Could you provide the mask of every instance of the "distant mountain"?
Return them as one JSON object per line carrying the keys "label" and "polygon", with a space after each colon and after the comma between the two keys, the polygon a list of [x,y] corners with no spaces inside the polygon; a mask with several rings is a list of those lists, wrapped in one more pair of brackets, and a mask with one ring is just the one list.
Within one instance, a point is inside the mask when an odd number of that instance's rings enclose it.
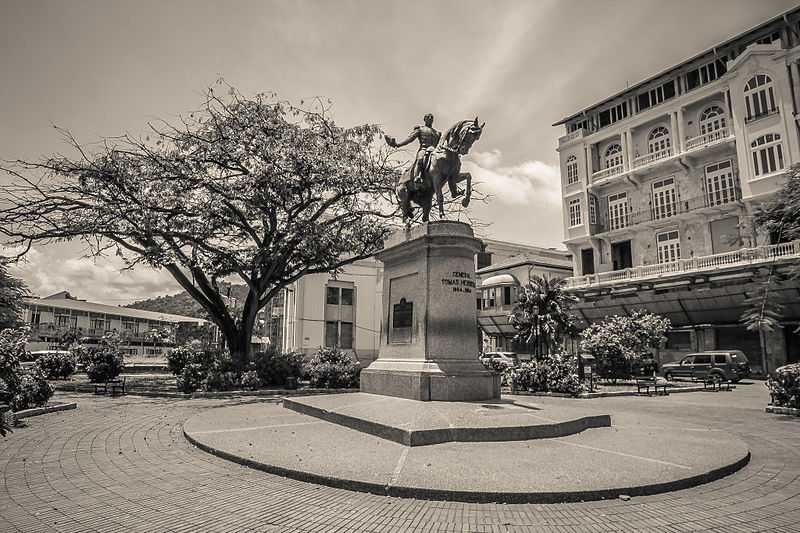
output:
{"label": "distant mountain", "polygon": [[[199,304],[184,291],[177,294],[157,297],[139,301],[126,305],[125,307],[156,312],[186,316],[197,318],[207,319],[208,315],[201,305]],[[247,294],[247,287],[244,285],[232,285],[230,288],[230,296],[242,303]],[[228,296],[227,288],[223,286],[222,291],[223,295]]]}
{"label": "distant mountain", "polygon": [[126,305],[125,307],[155,312],[186,316],[204,319],[208,316],[205,310],[184,291],[177,294],[157,297],[139,301]]}

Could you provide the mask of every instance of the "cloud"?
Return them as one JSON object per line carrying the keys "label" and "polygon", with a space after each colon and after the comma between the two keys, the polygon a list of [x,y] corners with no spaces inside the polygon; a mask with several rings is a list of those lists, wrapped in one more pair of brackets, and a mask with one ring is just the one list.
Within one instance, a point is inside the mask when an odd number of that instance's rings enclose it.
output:
{"label": "cloud", "polygon": [[[176,293],[182,290],[177,283],[166,271],[140,266],[133,270],[124,270],[124,264],[116,257],[103,257],[95,260],[81,257],[80,248],[73,244],[32,248],[24,260],[10,268],[11,274],[22,279],[27,283],[32,294],[43,297],[64,290],[68,291],[77,298],[113,305],[123,305],[134,301],[159,295]],[[3,250],[3,254],[9,254],[9,250]]]}
{"label": "cloud", "polygon": [[471,173],[479,183],[478,187],[482,192],[492,195],[495,202],[517,205],[526,205],[544,207],[560,206],[561,201],[560,180],[560,172],[559,168],[537,160],[530,160],[511,166],[502,166],[502,154],[500,150],[495,149],[489,152],[475,152],[462,162],[462,170]]}

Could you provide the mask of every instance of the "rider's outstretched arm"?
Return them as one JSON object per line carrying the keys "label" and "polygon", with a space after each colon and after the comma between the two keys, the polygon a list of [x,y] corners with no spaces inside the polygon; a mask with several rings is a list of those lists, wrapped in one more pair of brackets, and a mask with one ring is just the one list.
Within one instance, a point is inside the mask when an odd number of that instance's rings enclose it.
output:
{"label": "rider's outstretched arm", "polygon": [[419,130],[420,129],[416,128],[414,130],[408,138],[398,143],[396,141],[393,146],[394,147],[399,148],[411,143],[417,140],[419,134]]}

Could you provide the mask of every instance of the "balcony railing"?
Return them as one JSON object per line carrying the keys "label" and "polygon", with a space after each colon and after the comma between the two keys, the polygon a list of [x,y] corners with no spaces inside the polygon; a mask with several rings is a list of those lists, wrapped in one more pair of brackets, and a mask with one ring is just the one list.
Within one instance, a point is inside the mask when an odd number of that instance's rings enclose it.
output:
{"label": "balcony railing", "polygon": [[679,260],[672,262],[641,266],[609,272],[566,278],[566,286],[570,289],[589,288],[609,285],[620,282],[639,280],[688,273],[696,273],[730,267],[758,264],[779,260],[800,258],[800,239],[792,242],[743,249],[700,257]]}
{"label": "balcony railing", "polygon": [[691,138],[686,141],[686,149],[690,150],[716,144],[726,139],[730,136],[729,128],[725,127],[717,130],[713,131]]}
{"label": "balcony railing", "polygon": [[594,173],[592,176],[594,181],[600,180],[606,178],[616,175],[624,173],[624,165],[620,164],[615,166],[604,169]]}
{"label": "balcony railing", "polygon": [[665,149],[654,152],[649,153],[643,156],[638,157],[634,159],[633,163],[633,167],[636,168],[642,167],[653,163],[657,161],[671,157],[673,155],[673,151],[671,147]]}
{"label": "balcony railing", "polygon": [[637,211],[630,211],[614,220],[616,225],[612,228],[608,220],[608,208],[604,201],[601,205],[601,218],[592,233],[599,233],[627,228],[635,225],[668,219],[678,215],[710,207],[722,206],[740,201],[742,196],[740,187],[731,187],[713,191],[708,191],[703,195],[690,198],[677,200],[672,203]]}
{"label": "balcony railing", "polygon": [[584,133],[583,127],[579,129],[574,131],[570,133],[559,138],[559,144],[563,144],[582,137]]}
{"label": "balcony railing", "polygon": [[748,115],[745,119],[745,123],[750,123],[775,114],[779,113],[779,107],[774,107],[776,108],[768,109],[756,113]]}

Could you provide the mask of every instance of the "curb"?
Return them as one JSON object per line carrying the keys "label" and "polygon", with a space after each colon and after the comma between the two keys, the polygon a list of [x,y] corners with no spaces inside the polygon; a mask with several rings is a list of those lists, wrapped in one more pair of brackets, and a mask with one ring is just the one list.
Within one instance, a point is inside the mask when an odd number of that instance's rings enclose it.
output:
{"label": "curb", "polygon": [[77,408],[77,403],[69,403],[57,404],[23,410],[12,413],[14,421],[50,413],[68,410],[73,410]]}
{"label": "curb", "polygon": [[[514,392],[507,391],[502,394],[525,396],[552,397],[558,398],[581,399],[590,399],[610,397],[631,397],[639,396],[643,397],[658,396],[664,396],[664,394],[653,394],[651,395],[639,393],[635,391],[618,391],[600,392],[582,393],[578,395],[573,395],[565,393],[541,392],[518,391]],[[685,387],[667,387],[667,396],[674,393],[704,392],[728,392],[727,390],[723,391],[712,390],[701,386],[689,386]],[[730,391],[736,389],[736,385],[730,385]]]}
{"label": "curb", "polygon": [[775,406],[770,406],[765,407],[765,412],[775,414],[787,415],[792,416],[800,417],[800,409],[796,408]]}
{"label": "curb", "polygon": [[[221,398],[227,398],[247,396],[252,397],[264,397],[308,395],[352,393],[359,392],[359,389],[298,389],[294,390],[284,389],[263,389],[254,391],[249,390],[214,392],[202,392],[186,393],[148,389],[135,389],[127,389],[125,395],[152,397],[184,399]],[[94,394],[94,384],[88,383],[71,383],[55,383],[55,390],[61,392]]]}
{"label": "curb", "polygon": [[748,464],[751,458],[750,452],[736,462],[705,473],[674,481],[631,487],[569,492],[483,492],[457,491],[388,485],[338,478],[270,465],[241,457],[215,448],[195,440],[184,429],[183,433],[188,442],[203,451],[241,465],[268,473],[300,481],[331,487],[385,496],[440,501],[453,501],[467,503],[541,504],[566,503],[616,499],[621,495],[636,496],[645,496],[685,489],[714,481],[734,473]]}
{"label": "curb", "polygon": [[562,437],[578,433],[590,428],[611,427],[611,417],[607,414],[586,416],[562,422],[524,426],[456,428],[440,428],[414,431],[386,425],[305,404],[298,401],[284,398],[282,402],[284,408],[378,437],[411,447],[453,442],[500,442]]}

